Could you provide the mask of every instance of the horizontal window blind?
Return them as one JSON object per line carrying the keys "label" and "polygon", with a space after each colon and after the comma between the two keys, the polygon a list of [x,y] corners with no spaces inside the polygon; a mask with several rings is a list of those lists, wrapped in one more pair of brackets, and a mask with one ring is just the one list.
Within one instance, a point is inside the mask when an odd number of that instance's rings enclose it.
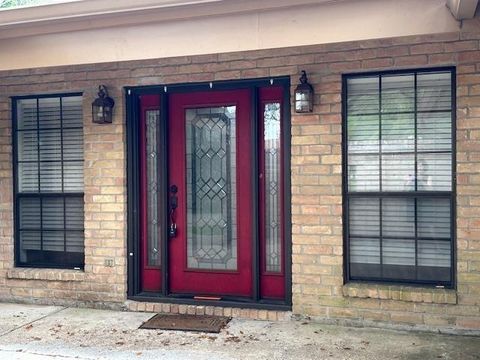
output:
{"label": "horizontal window blind", "polygon": [[66,267],[83,267],[84,247],[83,154],[83,128],[82,95],[67,95],[15,99],[14,129],[16,140],[16,205],[17,213],[16,229],[18,252],[17,262],[24,265]]}
{"label": "horizontal window blind", "polygon": [[348,248],[348,275],[351,280],[401,281],[450,285],[452,281],[452,214],[453,116],[452,69],[381,73],[373,75],[346,76],[344,98],[346,104],[344,117],[346,134],[345,153],[347,171],[345,184],[346,216],[346,233]]}

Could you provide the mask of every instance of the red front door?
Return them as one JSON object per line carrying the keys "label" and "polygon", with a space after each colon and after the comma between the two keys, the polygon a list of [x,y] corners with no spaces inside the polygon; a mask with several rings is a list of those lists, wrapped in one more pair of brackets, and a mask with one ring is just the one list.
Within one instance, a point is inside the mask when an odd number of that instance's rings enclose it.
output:
{"label": "red front door", "polygon": [[198,296],[251,296],[252,292],[252,179],[251,166],[252,155],[250,90],[236,90],[170,94],[169,101],[168,137],[169,141],[168,162],[170,194],[170,226],[176,228],[169,240],[169,287],[171,293]]}
{"label": "red front door", "polygon": [[[139,292],[215,299],[240,297],[259,300],[281,300],[285,298],[286,255],[284,249],[284,156],[283,151],[284,114],[284,87],[268,85],[248,89],[194,92],[174,92],[162,95],[153,91],[139,96],[139,165],[140,277]],[[257,221],[252,221],[252,213],[257,213]],[[251,102],[254,92],[257,100]],[[173,235],[168,235],[171,226]]]}

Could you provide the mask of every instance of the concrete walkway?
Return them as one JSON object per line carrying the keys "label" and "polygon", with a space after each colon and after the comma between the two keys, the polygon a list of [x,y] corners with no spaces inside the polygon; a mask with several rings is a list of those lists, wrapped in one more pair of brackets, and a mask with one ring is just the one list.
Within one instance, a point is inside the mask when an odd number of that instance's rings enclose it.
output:
{"label": "concrete walkway", "polygon": [[0,360],[35,359],[45,360],[64,359],[199,359],[203,360],[244,359],[299,359],[303,360],[310,359],[416,359],[420,360],[437,359],[467,360],[480,358],[480,337],[453,336],[386,330],[343,327],[298,321],[276,322],[258,321],[235,319],[219,334],[150,330],[138,330],[139,326],[154,314],[147,313],[120,312],[47,306],[24,305],[0,303]]}

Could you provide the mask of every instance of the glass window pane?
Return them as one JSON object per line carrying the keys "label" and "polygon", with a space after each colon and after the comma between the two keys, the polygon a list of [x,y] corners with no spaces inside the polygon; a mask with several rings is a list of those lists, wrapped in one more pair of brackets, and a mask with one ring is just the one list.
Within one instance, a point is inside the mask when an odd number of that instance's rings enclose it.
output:
{"label": "glass window pane", "polygon": [[80,161],[83,160],[84,155],[83,138],[83,128],[77,129],[63,129],[63,160],[76,160]]}
{"label": "glass window pane", "polygon": [[147,232],[148,254],[148,266],[161,266],[160,225],[158,210],[159,205],[158,200],[158,152],[158,133],[160,117],[160,110],[147,110],[145,118],[146,124],[146,143],[147,189]]}
{"label": "glass window pane", "polygon": [[415,154],[382,154],[382,191],[415,191]]}
{"label": "glass window pane", "polygon": [[83,197],[65,197],[65,224],[67,230],[83,230],[84,226],[84,201]]}
{"label": "glass window pane", "polygon": [[40,165],[40,192],[54,192],[61,193],[63,189],[62,188],[62,162],[41,162]]}
{"label": "glass window pane", "polygon": [[61,130],[49,130],[47,131],[43,130],[39,132],[40,136],[40,161],[62,161],[61,135]]}
{"label": "glass window pane", "polygon": [[349,229],[351,236],[373,236],[377,237],[380,236],[380,200],[373,198],[352,198],[349,202]]}
{"label": "glass window pane", "polygon": [[380,187],[379,184],[380,180],[379,169],[379,155],[349,155],[348,166],[348,181],[349,191],[379,191]]}
{"label": "glass window pane", "polygon": [[41,219],[40,214],[40,198],[21,198],[19,201],[19,212],[20,220],[19,218],[20,225],[19,223],[21,229],[35,229],[35,230],[40,228]]}
{"label": "glass window pane", "polygon": [[451,245],[450,241],[428,240],[418,240],[418,265],[421,266],[442,267],[446,267],[450,268],[451,264]]}
{"label": "glass window pane", "polygon": [[391,239],[385,238],[387,239],[383,239],[382,246],[382,259],[384,265],[389,265],[415,266],[415,239]]}
{"label": "glass window pane", "polygon": [[441,113],[419,113],[417,116],[417,148],[419,152],[434,151],[451,151],[452,147],[452,114],[449,112]]}
{"label": "glass window pane", "polygon": [[380,264],[380,238],[362,238],[350,237],[350,263],[367,264]]}
{"label": "glass window pane", "polygon": [[82,231],[67,231],[66,234],[66,251],[69,252],[79,253],[83,253],[84,249],[84,232]]}
{"label": "glass window pane", "polygon": [[27,130],[21,131],[17,133],[17,152],[19,161],[38,161],[38,146],[39,148],[38,139],[38,134],[36,130],[32,131]]}
{"label": "glass window pane", "polygon": [[413,198],[384,198],[382,201],[382,235],[388,237],[398,237],[413,238],[415,235],[415,202]]}
{"label": "glass window pane", "polygon": [[22,254],[24,259],[26,259],[26,255],[25,251],[32,250],[40,250],[42,249],[41,242],[41,233],[38,231],[20,231],[20,250]]}
{"label": "glass window pane", "polygon": [[417,77],[417,107],[418,111],[445,110],[451,110],[451,72],[438,72],[436,73],[419,73]]}
{"label": "glass window pane", "polygon": [[189,109],[185,111],[186,125],[187,203],[187,251],[188,267],[194,269],[214,269],[237,270],[237,262],[236,197],[237,199],[235,162],[236,156],[236,106]]}
{"label": "glass window pane", "polygon": [[450,218],[451,220],[450,199],[446,198],[429,198],[425,199],[417,199],[418,225],[418,236],[423,238],[442,239],[450,239],[451,235]]}
{"label": "glass window pane", "polygon": [[20,130],[33,129],[37,129],[37,99],[23,99],[16,102],[17,106],[17,128]]}
{"label": "glass window pane", "polygon": [[61,119],[60,98],[39,98],[38,101],[39,129],[45,129],[54,128],[59,129],[61,126]]}
{"label": "glass window pane", "polygon": [[421,154],[418,154],[418,182],[417,186],[419,191],[451,191],[451,184],[452,172],[451,157],[450,153],[445,154],[441,153]]}
{"label": "glass window pane", "polygon": [[51,198],[43,198],[41,204],[42,202],[42,223],[43,229],[57,229],[59,230],[64,228],[64,198],[59,198],[53,197]]}
{"label": "glass window pane", "polygon": [[75,161],[70,161],[68,162],[64,162],[63,167],[64,175],[63,179],[64,185],[64,192],[83,192],[84,185],[83,166],[83,162]]}
{"label": "glass window pane", "polygon": [[67,97],[62,97],[62,113],[63,127],[64,129],[69,128],[76,127],[81,128],[83,127],[82,100],[83,102],[82,96],[71,96]]}
{"label": "glass window pane", "polygon": [[381,128],[382,132],[381,139],[382,139],[381,146],[381,152],[413,152],[415,148],[415,119],[414,114],[386,114],[382,115]]}
{"label": "glass window pane", "polygon": [[348,98],[347,102],[348,106],[348,115],[379,113],[379,77],[366,77],[364,78],[351,78],[347,80],[347,86]]}
{"label": "glass window pane", "polygon": [[43,245],[42,250],[50,251],[54,251],[61,252],[65,250],[65,236],[64,231],[44,231],[42,232],[43,240]]}
{"label": "glass window pane", "polygon": [[348,153],[379,153],[379,116],[377,115],[372,116],[360,115],[358,116],[350,116],[348,123]]}
{"label": "glass window pane", "polygon": [[414,87],[414,76],[410,74],[404,75],[390,75],[382,76],[381,95],[381,100],[382,112],[399,112],[414,111],[415,88]]}
{"label": "glass window pane", "polygon": [[354,264],[380,264],[380,200],[373,198],[351,198],[349,201],[349,217],[350,247],[350,262]]}
{"label": "glass window pane", "polygon": [[280,103],[268,103],[264,105],[264,148],[265,212],[265,255],[266,271],[271,272],[282,272],[281,260],[282,258],[281,247],[281,210],[282,206],[281,201],[281,121],[280,117],[281,111],[281,107]]}
{"label": "glass window pane", "polygon": [[20,163],[17,165],[18,189],[19,192],[38,192],[38,182],[39,184],[38,178],[39,174],[38,163]]}

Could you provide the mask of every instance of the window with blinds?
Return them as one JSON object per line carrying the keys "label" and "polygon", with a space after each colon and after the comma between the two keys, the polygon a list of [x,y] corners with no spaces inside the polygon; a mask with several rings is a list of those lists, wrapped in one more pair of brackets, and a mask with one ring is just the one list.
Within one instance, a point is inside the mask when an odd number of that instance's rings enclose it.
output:
{"label": "window with blinds", "polygon": [[453,280],[453,177],[454,153],[453,149],[454,129],[454,68],[393,72],[344,76],[344,151],[346,172],[344,181],[345,227],[347,250],[347,276],[349,280],[392,281],[452,286]]}
{"label": "window with blinds", "polygon": [[58,96],[17,97],[13,99],[13,111],[15,186],[15,206],[16,262],[18,266],[55,267],[66,268],[84,268],[84,256],[83,135],[82,94],[70,94]]}

